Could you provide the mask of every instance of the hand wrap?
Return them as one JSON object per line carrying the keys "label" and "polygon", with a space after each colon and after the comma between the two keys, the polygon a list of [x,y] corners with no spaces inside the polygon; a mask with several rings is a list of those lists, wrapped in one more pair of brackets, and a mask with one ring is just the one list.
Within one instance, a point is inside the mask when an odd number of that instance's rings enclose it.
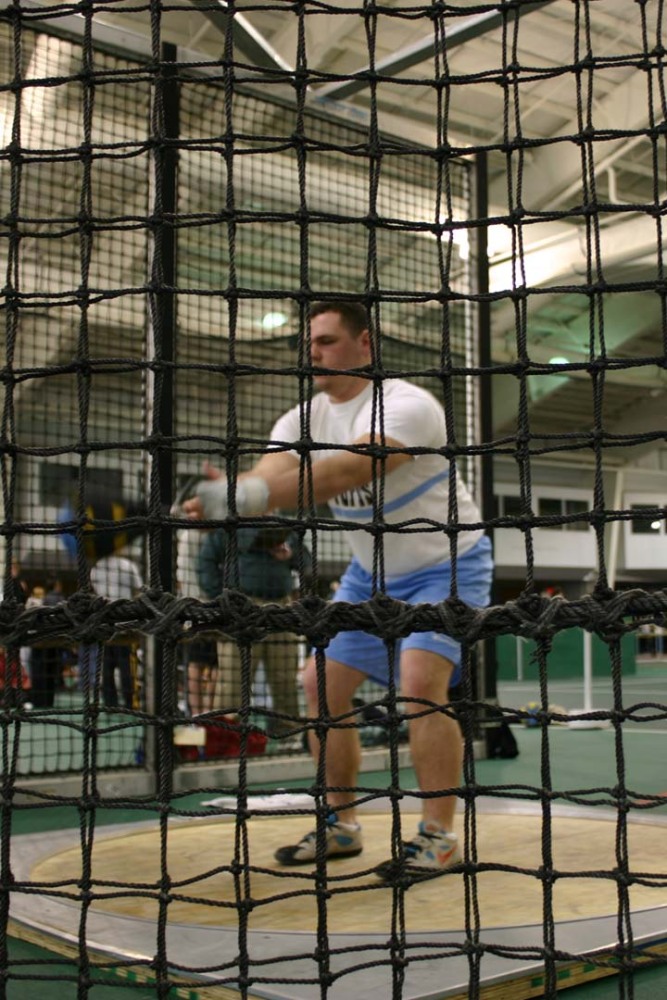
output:
{"label": "hand wrap", "polygon": [[[239,515],[256,515],[265,513],[268,508],[269,488],[266,480],[259,476],[248,476],[238,481],[236,488],[236,508]],[[203,480],[197,485],[196,493],[202,505],[204,520],[223,520],[229,515],[228,498],[228,482],[225,476],[214,480]]]}

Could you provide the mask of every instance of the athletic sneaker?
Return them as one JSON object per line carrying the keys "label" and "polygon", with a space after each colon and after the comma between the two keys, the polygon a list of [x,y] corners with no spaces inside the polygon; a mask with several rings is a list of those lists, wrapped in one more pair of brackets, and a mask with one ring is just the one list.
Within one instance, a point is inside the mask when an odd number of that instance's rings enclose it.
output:
{"label": "athletic sneaker", "polygon": [[413,840],[403,843],[400,858],[392,859],[379,865],[374,871],[382,881],[390,882],[405,875],[424,878],[443,873],[461,861],[461,855],[456,834],[446,832],[435,823],[423,821],[419,825],[418,832]]}
{"label": "athletic sneaker", "polygon": [[[325,831],[326,841],[326,858],[351,857],[361,854],[362,848],[361,827],[357,824],[346,824],[339,822],[336,813],[331,813],[327,819]],[[275,853],[274,857],[281,865],[298,865],[312,863],[316,861],[317,841],[317,831],[313,831],[308,834],[296,845],[279,848]]]}

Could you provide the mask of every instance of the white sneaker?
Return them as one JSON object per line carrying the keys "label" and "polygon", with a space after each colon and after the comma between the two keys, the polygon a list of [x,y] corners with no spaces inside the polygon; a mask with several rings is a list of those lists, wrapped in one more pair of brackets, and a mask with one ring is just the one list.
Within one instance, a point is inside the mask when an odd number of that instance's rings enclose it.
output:
{"label": "white sneaker", "polygon": [[417,834],[411,841],[403,843],[400,857],[393,858],[377,866],[375,872],[379,878],[386,882],[391,882],[402,876],[411,875],[416,878],[424,878],[443,873],[459,863],[462,859],[456,834],[447,832],[435,823],[423,821],[419,825]]}
{"label": "white sneaker", "polygon": [[[362,852],[361,827],[357,824],[344,824],[339,822],[336,814],[332,812],[326,820],[326,857],[331,858],[356,856]],[[313,831],[308,834],[296,845],[279,848],[275,853],[274,857],[280,864],[291,866],[312,863],[316,861],[317,841],[317,832]]]}

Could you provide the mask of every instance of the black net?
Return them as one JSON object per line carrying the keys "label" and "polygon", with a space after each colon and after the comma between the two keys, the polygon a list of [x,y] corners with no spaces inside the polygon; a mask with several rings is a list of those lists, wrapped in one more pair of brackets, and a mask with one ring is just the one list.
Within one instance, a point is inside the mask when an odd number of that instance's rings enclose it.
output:
{"label": "black net", "polygon": [[[520,980],[517,996],[554,996],[563,977],[618,973],[618,995],[630,996],[639,966],[661,963],[662,950],[635,912],[663,904],[661,863],[634,846],[635,816],[659,813],[664,795],[636,761],[630,735],[664,730],[665,498],[664,53],[662,0],[492,4],[246,3],[52,5],[17,0],[0,8],[0,254],[5,345],[2,385],[3,602],[0,609],[3,820],[2,971],[5,983],[60,981],[79,997],[120,980],[158,995],[329,996],[484,996],[485,981]],[[559,927],[593,912],[563,896],[566,882],[584,895],[609,892],[610,938],[600,943]],[[62,934],[60,964],[16,959],[7,939],[37,926]],[[512,854],[487,833],[485,814],[508,832],[513,808],[536,821]],[[609,855],[585,855],[582,809],[607,821]],[[201,520],[186,516],[206,475],[223,477]],[[32,847],[34,830],[59,830],[55,865]],[[317,407],[324,397],[347,409],[345,437]],[[256,464],[271,498],[252,504],[243,495]],[[186,923],[221,931],[212,946],[180,935]],[[305,859],[274,851],[310,832]],[[526,894],[538,902],[530,934],[518,903]],[[350,404],[364,398],[371,421],[357,425]],[[332,315],[353,347],[337,355]],[[361,307],[366,329],[349,340],[350,318]],[[442,911],[441,894],[460,895],[458,911]],[[350,806],[358,806],[365,839],[362,853]],[[118,924],[139,917],[146,939]],[[581,760],[600,760],[586,786]],[[493,894],[515,919],[496,919]],[[567,835],[581,845],[562,858]]]}

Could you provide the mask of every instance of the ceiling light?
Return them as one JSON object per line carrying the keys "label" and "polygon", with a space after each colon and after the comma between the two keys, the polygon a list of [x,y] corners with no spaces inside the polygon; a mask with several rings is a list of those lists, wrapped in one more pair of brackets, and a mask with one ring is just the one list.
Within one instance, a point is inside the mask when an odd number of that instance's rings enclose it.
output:
{"label": "ceiling light", "polygon": [[548,363],[551,365],[561,365],[569,363],[569,359],[563,356],[555,356],[550,358]]}
{"label": "ceiling light", "polygon": [[261,325],[264,330],[272,330],[277,329],[283,326],[287,323],[288,319],[287,315],[282,312],[277,311],[273,312],[268,312],[262,317]]}

